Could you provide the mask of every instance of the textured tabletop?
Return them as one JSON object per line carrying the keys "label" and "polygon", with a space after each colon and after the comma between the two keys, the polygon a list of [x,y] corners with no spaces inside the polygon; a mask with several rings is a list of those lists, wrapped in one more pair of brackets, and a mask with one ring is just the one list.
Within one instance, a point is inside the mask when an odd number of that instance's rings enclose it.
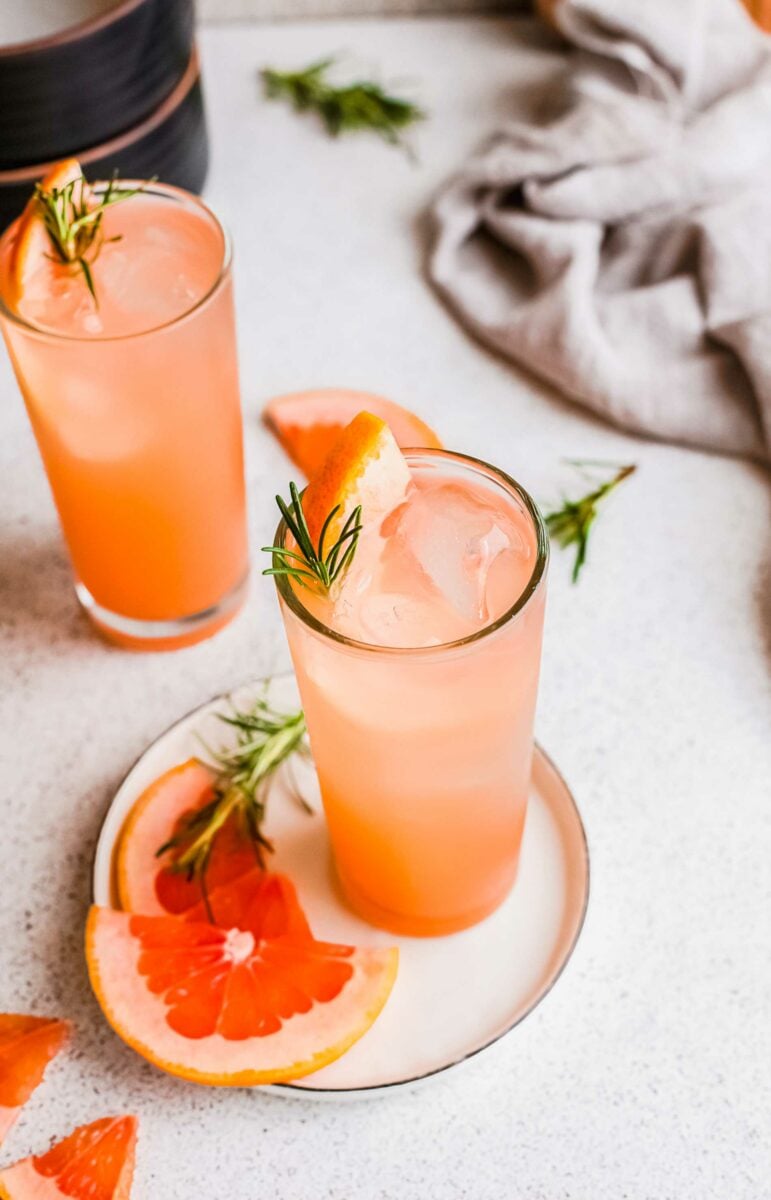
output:
{"label": "textured tabletop", "polygon": [[[585,931],[566,973],[536,1012],[494,1049],[425,1090],[337,1108],[242,1091],[216,1092],[163,1077],[110,1033],[89,992],[81,947],[91,858],[102,815],[119,780],[148,741],[179,715],[237,682],[288,663],[272,589],[256,572],[247,611],[212,642],[168,656],[130,655],[101,644],[77,610],[50,498],[9,366],[0,361],[0,885],[0,1007],[71,1016],[78,1035],[20,1119],[5,1148],[14,1157],[106,1112],[135,1111],[142,1117],[136,1200],[509,1200],[756,1200],[769,1194],[769,887],[771,788],[771,555],[768,479],[758,467],[620,436],[481,350],[456,327],[421,278],[422,214],[435,187],[491,125],[519,109],[526,85],[554,70],[558,60],[529,23],[462,19],[206,28],[202,38],[214,154],[208,194],[234,233],[252,546],[263,544],[274,525],[273,495],[291,476],[286,459],[258,423],[262,401],[280,391],[333,383],[379,391],[413,407],[440,431],[449,447],[492,459],[548,502],[564,482],[561,455],[637,461],[641,470],[611,502],[594,531],[586,576],[573,588],[566,554],[554,555],[537,735],[570,781],[585,820],[592,856],[592,894]],[[256,73],[261,64],[296,66],[334,50],[348,50],[357,66],[409,84],[432,114],[417,138],[418,162],[373,140],[328,141],[314,123],[260,99]]]}

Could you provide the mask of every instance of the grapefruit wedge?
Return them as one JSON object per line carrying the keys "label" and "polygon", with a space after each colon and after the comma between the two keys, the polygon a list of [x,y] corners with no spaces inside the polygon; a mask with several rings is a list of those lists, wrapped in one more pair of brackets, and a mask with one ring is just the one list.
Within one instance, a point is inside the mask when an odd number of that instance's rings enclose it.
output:
{"label": "grapefruit wedge", "polygon": [[70,1026],[65,1021],[19,1014],[0,1014],[0,1144],[16,1119],[20,1110],[41,1082],[48,1064],[69,1038]]}
{"label": "grapefruit wedge", "polygon": [[[115,863],[115,874],[119,903],[122,908],[146,914],[183,913],[201,902],[201,888],[197,881],[171,869],[174,853],[169,851],[159,858],[156,852],[181,828],[184,821],[213,799],[214,772],[198,759],[192,758],[161,775],[141,795],[130,812],[120,836]],[[256,862],[254,850],[242,833],[239,821],[231,818],[215,840],[207,871],[207,885],[210,891],[254,869]]]}
{"label": "grapefruit wedge", "polygon": [[384,420],[363,410],[340,433],[318,471],[313,475],[303,495],[303,510],[311,538],[316,546],[328,515],[338,505],[339,511],[329,526],[324,545],[331,546],[351,512],[360,504],[365,525],[371,525],[384,517],[404,500],[411,480],[410,471],[392,432]]}
{"label": "grapefruit wedge", "polygon": [[58,1200],[65,1197],[71,1200],[129,1200],[134,1166],[137,1126],[137,1118],[125,1116],[104,1118],[79,1128],[43,1155],[28,1157],[0,1171],[0,1200]]}
{"label": "grapefruit wedge", "polygon": [[93,907],[87,923],[86,952],[92,986],[108,1022],[128,1045],[163,1070],[192,1081],[223,1086],[248,1086],[297,1079],[338,1058],[371,1027],[386,1002],[397,974],[397,949],[362,949],[288,937],[261,940],[251,932],[168,916],[145,916]]}
{"label": "grapefruit wedge", "polygon": [[367,411],[387,422],[399,446],[403,448],[442,448],[442,444],[432,429],[410,411],[384,397],[348,389],[328,388],[288,394],[274,398],[266,406],[263,413],[265,424],[275,435],[293,463],[309,478],[317,472],[345,426],[361,411]]}
{"label": "grapefruit wedge", "polygon": [[[19,219],[13,245],[8,262],[4,291],[9,304],[16,307],[31,288],[40,289],[46,294],[50,292],[52,279],[64,268],[51,259],[52,249],[51,241],[40,213],[39,203],[33,194]],[[76,158],[69,158],[56,163],[41,181],[40,187],[47,192],[63,188],[68,184],[83,178],[82,167]],[[92,196],[84,179],[76,188],[80,200],[79,187],[83,188],[82,197],[87,205]]]}
{"label": "grapefruit wedge", "polygon": [[211,916],[217,925],[249,930],[259,938],[286,936],[311,939],[311,932],[291,881],[281,875],[265,872],[257,865],[253,847],[246,836],[236,813],[223,827],[215,841],[206,874],[208,911],[199,882],[171,869],[173,850],[158,858],[157,852],[180,827],[182,822],[211,800],[214,774],[205,764],[193,758],[165,772],[143,792],[130,812],[120,836],[115,861],[115,877],[120,908],[145,915],[184,915],[191,920],[205,921]]}

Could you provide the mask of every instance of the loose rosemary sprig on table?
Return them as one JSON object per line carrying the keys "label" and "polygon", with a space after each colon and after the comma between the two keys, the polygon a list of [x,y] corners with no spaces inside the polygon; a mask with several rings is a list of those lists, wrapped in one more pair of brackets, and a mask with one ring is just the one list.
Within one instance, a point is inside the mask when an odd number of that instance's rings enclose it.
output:
{"label": "loose rosemary sprig on table", "polygon": [[[549,532],[562,547],[577,546],[571,581],[575,584],[586,561],[588,541],[592,526],[598,514],[598,504],[636,470],[636,464],[617,466],[613,476],[576,501],[565,499],[561,508],[545,513],[544,518]],[[588,460],[567,460],[570,465],[583,470],[588,467],[612,467],[616,465]]]}
{"label": "loose rosemary sprig on table", "polygon": [[339,535],[330,549],[326,549],[326,539],[332,522],[341,510],[338,504],[329,513],[321,529],[317,546],[313,544],[303,509],[302,496],[293,482],[289,486],[291,500],[288,506],[281,496],[276,496],[276,501],[289,531],[294,539],[297,551],[274,545],[262,547],[263,551],[272,554],[281,565],[264,569],[263,574],[288,576],[305,586],[320,587],[326,592],[349,566],[355,554],[362,526],[360,505],[356,506],[346,519]]}
{"label": "loose rosemary sprig on table", "polygon": [[342,86],[333,86],[326,75],[336,61],[333,56],[314,63],[297,72],[283,72],[267,67],[261,72],[266,94],[271,99],[287,99],[299,112],[313,110],[320,115],[330,135],[337,137],[342,133],[359,130],[370,130],[392,144],[400,144],[403,129],[425,118],[425,114],[415,103],[388,93],[377,84],[369,81],[358,81]]}
{"label": "loose rosemary sprig on table", "polygon": [[309,754],[303,710],[287,713],[274,710],[265,698],[260,698],[248,709],[218,715],[219,720],[236,730],[236,745],[230,749],[213,750],[204,744],[206,754],[216,773],[212,799],[184,822],[182,828],[156,851],[157,858],[173,851],[169,868],[199,882],[207,910],[206,872],[217,837],[231,817],[237,815],[254,850],[257,865],[265,867],[265,855],[274,849],[262,830],[270,786],[280,765],[296,753]]}
{"label": "loose rosemary sprig on table", "polygon": [[114,175],[101,194],[92,193],[83,175],[59,188],[44,189],[39,183],[35,185],[34,197],[53,248],[52,260],[78,266],[94,302],[98,305],[93,275],[91,268],[105,243],[121,240],[120,236],[105,238],[102,228],[103,217],[107,208],[132,197],[142,191],[145,185],[133,188],[120,188]]}

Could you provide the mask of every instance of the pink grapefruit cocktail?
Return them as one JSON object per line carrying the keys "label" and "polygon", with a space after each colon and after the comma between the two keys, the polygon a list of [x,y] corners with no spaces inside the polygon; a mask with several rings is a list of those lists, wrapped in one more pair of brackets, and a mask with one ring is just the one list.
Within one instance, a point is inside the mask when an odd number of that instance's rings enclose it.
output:
{"label": "pink grapefruit cocktail", "polygon": [[94,301],[79,270],[42,255],[25,280],[22,296],[15,296],[11,271],[18,221],[0,241],[0,321],[48,476],[73,565],[79,598],[94,621],[115,640],[146,647],[184,645],[212,632],[236,612],[245,594],[248,566],[241,423],[229,243],[217,219],[198,199],[171,187],[153,184],[104,212],[102,244],[91,268],[98,302]]}
{"label": "pink grapefruit cocktail", "polygon": [[402,504],[373,525],[363,504],[363,527],[354,558],[342,582],[326,595],[284,576],[276,576],[281,605],[319,777],[339,880],[352,906],[373,923],[410,935],[441,935],[478,922],[502,902],[515,880],[528,798],[545,597],[547,538],[537,507],[512,479],[481,462],[441,451],[406,452],[411,480]]}

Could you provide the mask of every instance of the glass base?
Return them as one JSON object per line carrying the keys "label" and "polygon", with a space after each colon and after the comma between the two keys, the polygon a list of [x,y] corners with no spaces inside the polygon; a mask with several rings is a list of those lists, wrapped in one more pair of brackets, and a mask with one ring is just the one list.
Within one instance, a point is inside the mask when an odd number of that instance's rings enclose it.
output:
{"label": "glass base", "polygon": [[98,604],[86,587],[76,580],[75,588],[78,599],[86,613],[101,634],[110,641],[127,649],[149,651],[173,650],[192,645],[211,637],[235,617],[245,602],[248,592],[249,573],[216,605],[177,620],[140,620],[114,613]]}
{"label": "glass base", "polygon": [[491,914],[505,901],[516,881],[519,863],[518,858],[510,875],[494,897],[478,907],[461,914],[449,917],[431,917],[395,911],[384,908],[353,885],[337,869],[337,878],[343,897],[352,910],[370,924],[399,935],[417,937],[438,937],[461,931],[477,924]]}

